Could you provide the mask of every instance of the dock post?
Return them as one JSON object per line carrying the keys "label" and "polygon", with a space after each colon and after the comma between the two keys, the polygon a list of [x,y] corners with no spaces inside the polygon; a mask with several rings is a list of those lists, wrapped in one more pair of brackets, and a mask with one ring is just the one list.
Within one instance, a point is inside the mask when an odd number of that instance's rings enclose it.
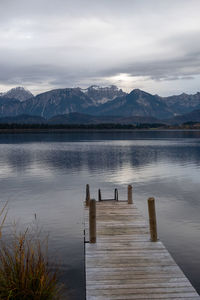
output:
{"label": "dock post", "polygon": [[90,198],[90,191],[89,184],[87,184],[86,187],[86,206],[88,207],[89,206]]}
{"label": "dock post", "polygon": [[128,204],[133,204],[132,190],[132,186],[130,185],[128,185]]}
{"label": "dock post", "polygon": [[114,193],[114,200],[118,201],[118,189],[115,188]]}
{"label": "dock post", "polygon": [[148,199],[148,203],[149,219],[150,232],[151,240],[152,242],[156,242],[157,240],[157,231],[156,216],[155,203],[155,199],[152,197]]}
{"label": "dock post", "polygon": [[92,243],[96,243],[96,201],[95,199],[91,199],[90,201],[89,210],[89,242]]}
{"label": "dock post", "polygon": [[101,194],[101,190],[99,188],[98,193],[98,201],[101,201],[102,199]]}

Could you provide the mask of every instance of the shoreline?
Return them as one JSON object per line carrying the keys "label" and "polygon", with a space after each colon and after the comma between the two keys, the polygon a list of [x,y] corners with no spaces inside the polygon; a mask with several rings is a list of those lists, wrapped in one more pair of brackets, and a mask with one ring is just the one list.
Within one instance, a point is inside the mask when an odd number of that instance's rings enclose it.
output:
{"label": "shoreline", "polygon": [[106,128],[102,129],[94,128],[48,128],[44,129],[38,128],[14,128],[10,129],[6,128],[8,129],[0,129],[0,134],[8,133],[12,134],[25,133],[53,133],[82,132],[200,132],[200,129],[190,129],[182,128],[184,129],[174,128],[159,128],[161,129],[155,128],[146,129],[142,128],[141,129],[135,128],[137,129],[131,128],[120,128]]}

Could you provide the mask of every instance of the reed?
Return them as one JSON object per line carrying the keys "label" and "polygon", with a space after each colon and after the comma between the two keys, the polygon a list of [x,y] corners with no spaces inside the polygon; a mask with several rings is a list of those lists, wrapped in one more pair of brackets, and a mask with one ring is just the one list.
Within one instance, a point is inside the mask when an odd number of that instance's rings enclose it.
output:
{"label": "reed", "polygon": [[[48,260],[48,243],[47,239],[43,240],[36,235],[38,234],[29,234],[28,229],[22,233],[17,233],[15,230],[14,236],[8,240],[2,237],[0,239],[0,300],[56,300],[61,299],[61,286],[58,280],[58,273]],[[0,220],[2,216],[1,229],[5,219],[5,208],[1,211]]]}
{"label": "reed", "polygon": [[7,209],[6,211],[7,205],[7,201],[4,206],[0,209],[0,239],[2,235],[2,228],[6,218],[7,214]]}
{"label": "reed", "polygon": [[27,236],[27,232],[14,237],[14,241],[10,244],[1,241],[0,246],[0,299],[19,300],[27,299],[42,300],[51,300],[60,299],[60,289],[57,276],[57,271],[51,271],[47,256],[39,240],[30,240]]}

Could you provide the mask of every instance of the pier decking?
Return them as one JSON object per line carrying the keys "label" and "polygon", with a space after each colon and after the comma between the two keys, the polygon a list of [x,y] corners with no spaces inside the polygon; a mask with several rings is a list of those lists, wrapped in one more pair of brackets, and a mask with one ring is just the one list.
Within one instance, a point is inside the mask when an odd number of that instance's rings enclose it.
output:
{"label": "pier decking", "polygon": [[200,299],[200,297],[190,283],[164,246],[161,241],[153,242],[150,240],[149,229],[144,219],[134,204],[129,204],[125,201],[111,201],[100,201],[96,203],[96,243],[89,243],[88,228],[89,212],[89,208],[85,205],[85,261],[86,283],[86,300],[93,300],[118,299],[122,300],[131,299]]}

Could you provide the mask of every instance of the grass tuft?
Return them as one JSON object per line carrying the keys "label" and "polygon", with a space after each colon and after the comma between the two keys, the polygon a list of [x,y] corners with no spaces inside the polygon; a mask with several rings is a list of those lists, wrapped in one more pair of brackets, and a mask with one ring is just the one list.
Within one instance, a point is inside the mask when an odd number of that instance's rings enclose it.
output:
{"label": "grass tuft", "polygon": [[7,201],[0,211],[0,239],[2,235],[2,228],[4,223],[7,216],[7,210],[6,209],[7,205]]}
{"label": "grass tuft", "polygon": [[28,229],[23,233],[16,233],[11,243],[6,242],[0,239],[0,300],[56,300],[60,299],[61,291],[59,283],[58,285],[57,271],[53,271],[50,267],[47,256],[47,249],[38,237],[36,240],[28,236]]}

